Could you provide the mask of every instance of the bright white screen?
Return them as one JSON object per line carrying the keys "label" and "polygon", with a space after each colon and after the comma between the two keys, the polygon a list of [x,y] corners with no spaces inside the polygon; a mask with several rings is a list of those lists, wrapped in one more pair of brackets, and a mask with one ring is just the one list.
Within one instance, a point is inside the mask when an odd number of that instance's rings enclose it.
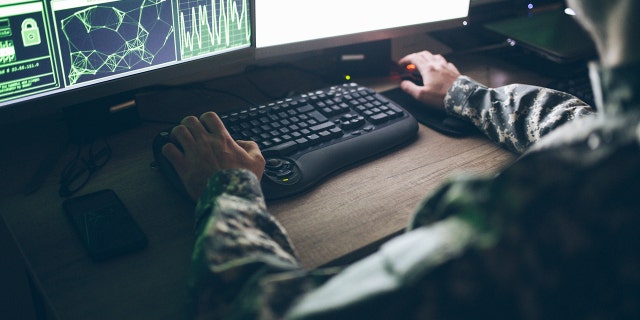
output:
{"label": "bright white screen", "polygon": [[470,0],[257,0],[255,5],[256,9],[256,44],[258,48],[330,37],[427,23],[466,17],[468,13]]}

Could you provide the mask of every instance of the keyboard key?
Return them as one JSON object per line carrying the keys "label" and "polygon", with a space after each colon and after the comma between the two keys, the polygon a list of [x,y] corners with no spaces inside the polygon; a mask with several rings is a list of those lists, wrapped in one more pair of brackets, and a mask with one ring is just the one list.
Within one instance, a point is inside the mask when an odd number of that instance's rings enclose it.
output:
{"label": "keyboard key", "polygon": [[326,122],[328,119],[323,115],[319,112],[317,111],[313,111],[309,113],[309,116],[315,119],[316,121],[321,122]]}
{"label": "keyboard key", "polygon": [[280,155],[288,155],[297,150],[298,146],[297,142],[293,141],[288,141],[271,147],[266,150],[263,151],[268,152],[274,152]]}
{"label": "keyboard key", "polygon": [[377,113],[379,114],[375,114],[370,117],[371,122],[375,124],[380,124],[386,122],[388,119],[389,118],[387,114],[383,113]]}
{"label": "keyboard key", "polygon": [[332,122],[325,122],[311,127],[310,129],[315,132],[321,131],[327,129],[334,127],[336,125]]}
{"label": "keyboard key", "polygon": [[306,137],[310,144],[312,145],[317,144],[321,142],[320,137],[320,136],[316,134],[312,134]]}
{"label": "keyboard key", "polygon": [[332,135],[330,131],[326,130],[318,132],[319,137],[320,135],[320,140],[323,141],[328,141],[332,139]]}
{"label": "keyboard key", "polygon": [[343,134],[343,130],[338,127],[334,127],[334,128],[329,129],[329,132],[331,132],[333,138],[338,138],[342,136]]}
{"label": "keyboard key", "polygon": [[312,111],[313,111],[316,109],[312,106],[307,104],[297,109],[298,112],[301,113],[306,113]]}
{"label": "keyboard key", "polygon": [[302,148],[306,148],[310,144],[309,140],[303,137],[303,138],[296,139],[295,141],[301,149]]}

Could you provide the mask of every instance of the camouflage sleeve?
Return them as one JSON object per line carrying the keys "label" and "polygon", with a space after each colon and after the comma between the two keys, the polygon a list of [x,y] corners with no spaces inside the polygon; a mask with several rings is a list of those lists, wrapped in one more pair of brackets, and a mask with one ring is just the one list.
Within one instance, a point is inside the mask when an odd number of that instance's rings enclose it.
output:
{"label": "camouflage sleeve", "polygon": [[253,302],[255,288],[260,279],[269,274],[278,272],[299,269],[299,264],[294,249],[283,227],[268,213],[258,179],[253,173],[245,170],[229,170],[220,172],[213,176],[196,206],[196,239],[188,285],[189,285],[188,308],[189,317],[221,318],[239,312],[245,314],[257,311],[257,304]]}
{"label": "camouflage sleeve", "polygon": [[520,84],[514,84],[496,88],[488,88],[465,76],[461,76],[454,83],[445,97],[445,107],[448,112],[470,121],[488,137],[509,150],[521,154],[533,143],[557,127],[576,118],[596,112],[593,108],[575,97],[563,92],[540,87]]}

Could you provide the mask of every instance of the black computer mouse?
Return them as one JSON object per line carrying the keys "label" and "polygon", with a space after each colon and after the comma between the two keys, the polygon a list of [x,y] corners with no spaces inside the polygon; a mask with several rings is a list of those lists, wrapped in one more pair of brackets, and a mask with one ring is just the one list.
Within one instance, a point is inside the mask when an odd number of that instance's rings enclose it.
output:
{"label": "black computer mouse", "polygon": [[418,70],[416,65],[412,64],[406,64],[401,66],[400,67],[400,76],[402,80],[407,80],[412,82],[416,84],[417,85],[422,86],[423,84],[423,79],[419,71]]}
{"label": "black computer mouse", "polygon": [[[154,139],[152,147],[154,161],[153,166],[156,168],[166,177],[170,184],[174,186],[181,193],[188,197],[190,197],[182,181],[172,165],[168,160],[162,153],[162,148],[166,143],[172,142],[170,139],[170,130],[159,132]],[[180,145],[176,144],[179,149]]]}

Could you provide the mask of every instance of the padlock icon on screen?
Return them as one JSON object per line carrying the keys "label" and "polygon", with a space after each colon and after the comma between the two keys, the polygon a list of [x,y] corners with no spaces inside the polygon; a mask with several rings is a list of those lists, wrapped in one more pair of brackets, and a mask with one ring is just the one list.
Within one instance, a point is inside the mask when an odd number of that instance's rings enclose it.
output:
{"label": "padlock icon on screen", "polygon": [[41,40],[38,26],[36,21],[31,18],[26,18],[22,23],[22,28],[21,32],[22,36],[23,44],[25,47],[37,45],[41,43]]}

